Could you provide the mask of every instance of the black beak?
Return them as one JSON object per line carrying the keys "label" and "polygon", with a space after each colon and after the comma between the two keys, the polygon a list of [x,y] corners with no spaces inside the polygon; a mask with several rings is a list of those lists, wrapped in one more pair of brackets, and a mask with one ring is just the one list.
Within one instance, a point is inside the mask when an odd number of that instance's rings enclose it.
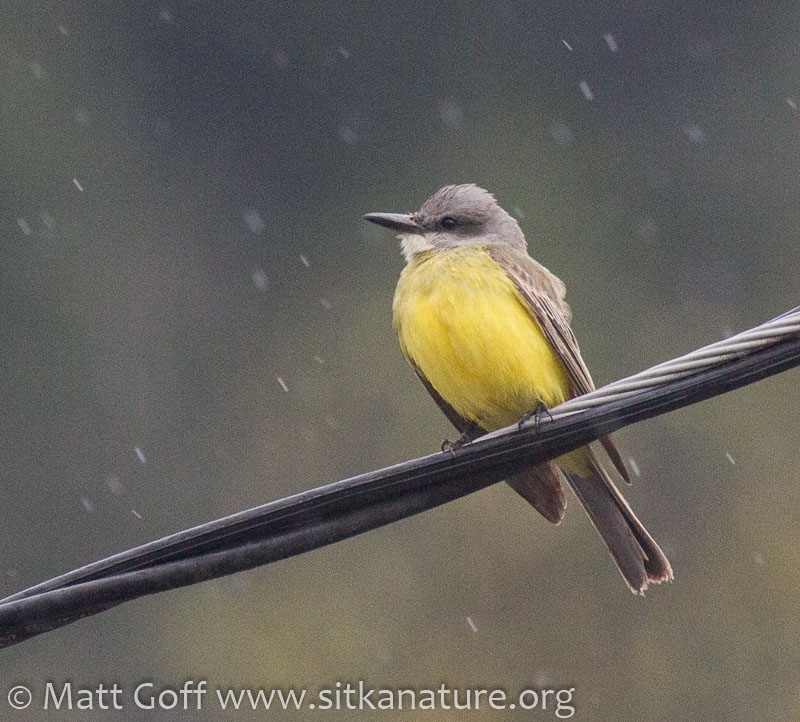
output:
{"label": "black beak", "polygon": [[369,213],[362,216],[366,220],[391,229],[403,234],[413,233],[420,234],[422,231],[410,214],[386,213]]}

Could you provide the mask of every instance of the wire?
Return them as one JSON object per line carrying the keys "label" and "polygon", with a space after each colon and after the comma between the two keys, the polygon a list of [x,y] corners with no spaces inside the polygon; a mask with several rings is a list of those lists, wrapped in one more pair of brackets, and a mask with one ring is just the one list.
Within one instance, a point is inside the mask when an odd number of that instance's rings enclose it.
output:
{"label": "wire", "polygon": [[[686,377],[692,374],[767,347],[783,339],[800,333],[800,305],[761,325],[699,349],[672,360],[657,365],[636,374],[608,384],[592,392],[569,400],[549,411],[553,418],[596,407],[608,400],[619,400],[659,386],[670,381]],[[486,436],[502,435],[512,427],[505,427]]]}
{"label": "wire", "polygon": [[489,434],[456,450],[426,456],[297,494],[157,540],[86,566],[0,600],[0,646],[10,645],[135,598],[208,580],[309,551],[429,509],[485,487],[523,469],[557,457],[627,425],[701,401],[800,365],[800,306],[759,327],[612,384],[560,406],[528,423]]}

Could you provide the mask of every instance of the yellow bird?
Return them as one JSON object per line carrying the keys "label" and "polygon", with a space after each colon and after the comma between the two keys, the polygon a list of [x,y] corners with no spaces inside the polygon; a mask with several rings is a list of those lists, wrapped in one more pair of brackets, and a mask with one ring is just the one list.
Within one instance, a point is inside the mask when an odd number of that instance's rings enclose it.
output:
{"label": "yellow bird", "polygon": [[[551,407],[595,388],[570,326],[571,315],[562,281],[528,255],[526,240],[516,220],[503,210],[489,192],[472,184],[442,187],[414,213],[369,213],[365,219],[397,231],[407,264],[399,279],[393,303],[394,324],[404,356],[442,410],[466,440],[514,423],[540,406]],[[642,593],[650,583],[673,579],[667,558],[633,512],[588,445],[551,462],[526,470],[506,481],[552,523],[560,523],[566,507],[561,481],[567,480],[607,547],[633,593]],[[611,437],[599,439],[623,480],[630,482],[627,470]]]}

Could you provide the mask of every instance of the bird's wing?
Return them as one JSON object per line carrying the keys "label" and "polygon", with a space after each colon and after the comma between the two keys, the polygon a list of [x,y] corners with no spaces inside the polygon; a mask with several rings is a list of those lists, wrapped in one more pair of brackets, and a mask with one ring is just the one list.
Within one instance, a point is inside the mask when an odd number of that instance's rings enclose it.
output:
{"label": "bird's wing", "polygon": [[[560,524],[564,514],[566,503],[561,484],[564,476],[560,469],[551,461],[541,465],[527,469],[507,479],[507,483],[549,521],[555,524]],[[486,433],[482,427],[460,415],[437,391],[401,344],[404,356],[427,390],[448,419],[466,439],[472,440]]]}
{"label": "bird's wing", "polygon": [[433,386],[411,356],[407,352],[401,343],[402,352],[409,365],[414,371],[437,404],[448,419],[456,429],[470,439],[474,439],[486,433],[486,431],[474,422],[460,415],[438,392]]}
{"label": "bird's wing", "polygon": [[[582,359],[577,341],[570,326],[571,312],[565,300],[565,287],[562,281],[522,250],[500,245],[488,245],[486,249],[489,254],[510,278],[525,301],[529,311],[553,347],[568,373],[573,386],[573,395],[577,396],[592,392],[595,387],[589,371]],[[599,439],[613,464],[624,480],[630,484],[630,477],[618,449],[609,435]]]}

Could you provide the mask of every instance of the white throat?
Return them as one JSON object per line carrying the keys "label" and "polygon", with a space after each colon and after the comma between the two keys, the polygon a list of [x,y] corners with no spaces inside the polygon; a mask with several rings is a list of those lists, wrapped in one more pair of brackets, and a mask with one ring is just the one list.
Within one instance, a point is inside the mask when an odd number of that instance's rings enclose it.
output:
{"label": "white throat", "polygon": [[409,263],[415,255],[426,251],[430,251],[434,249],[433,245],[428,242],[423,235],[413,234],[401,234],[399,237],[401,241],[401,245],[402,251],[407,263]]}

